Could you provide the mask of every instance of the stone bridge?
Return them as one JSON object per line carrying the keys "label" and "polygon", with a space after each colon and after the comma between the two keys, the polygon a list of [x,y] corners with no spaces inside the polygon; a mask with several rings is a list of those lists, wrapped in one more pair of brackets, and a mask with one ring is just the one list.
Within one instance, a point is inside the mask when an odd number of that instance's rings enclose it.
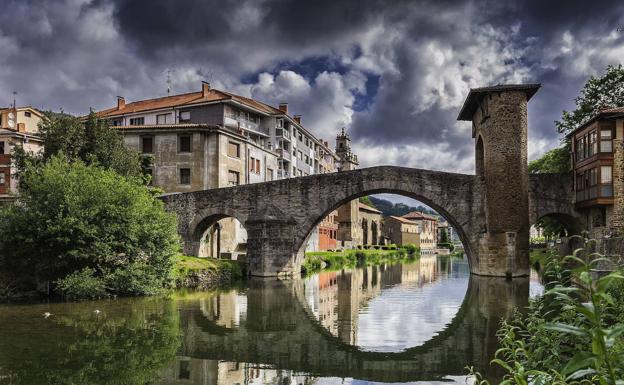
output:
{"label": "stone bridge", "polygon": [[[307,306],[301,280],[252,280],[247,295],[246,320],[235,328],[223,327],[209,317],[213,312],[195,308],[185,308],[181,316],[188,331],[178,355],[187,358],[265,364],[275,368],[307,373],[313,376],[352,378],[364,380],[394,383],[399,382],[443,380],[447,375],[466,376],[466,365],[471,365],[490,378],[499,375],[489,363],[499,346],[495,335],[502,317],[510,317],[516,307],[522,309],[527,305],[529,284],[528,278],[509,281],[501,278],[472,276],[470,279],[464,301],[450,324],[424,344],[398,352],[382,352],[366,351],[347,343],[320,324]],[[392,275],[393,271],[382,272],[379,280],[384,283],[384,275]]]}
{"label": "stone bridge", "polygon": [[168,209],[177,214],[185,254],[198,255],[200,243],[207,229],[221,219],[232,216],[245,225],[248,234],[247,247],[248,273],[259,276],[294,275],[299,274],[306,240],[313,228],[329,213],[349,201],[369,194],[392,193],[413,198],[426,204],[445,217],[458,233],[467,252],[472,274],[513,277],[529,275],[528,244],[530,223],[545,215],[555,215],[573,221],[571,177],[555,175],[529,177],[527,169],[527,102],[540,85],[510,85],[472,89],[459,115],[459,120],[472,120],[475,141],[476,176],[409,168],[385,166],[315,175],[233,187],[168,195],[163,198]]}

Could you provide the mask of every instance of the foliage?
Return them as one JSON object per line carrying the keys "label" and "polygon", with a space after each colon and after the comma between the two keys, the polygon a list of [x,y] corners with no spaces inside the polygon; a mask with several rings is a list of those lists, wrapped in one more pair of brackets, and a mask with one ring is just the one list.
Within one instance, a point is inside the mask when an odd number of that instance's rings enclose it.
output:
{"label": "foliage", "polygon": [[[98,118],[94,112],[90,113],[84,122],[78,118],[65,113],[46,112],[42,120],[39,124],[39,134],[42,139],[44,147],[42,152],[38,154],[27,153],[22,147],[18,146],[14,148],[12,156],[16,164],[18,177],[29,169],[40,167],[55,156],[63,154],[71,161],[81,161],[88,165],[98,165],[106,169],[114,170],[121,175],[141,179],[147,185],[150,180],[148,170],[151,165],[151,158],[142,156],[126,147],[120,134],[111,126],[107,120]],[[20,188],[24,190],[27,180],[20,178]]]}
{"label": "foliage", "polygon": [[[29,290],[44,282],[56,282],[59,289],[66,288],[69,282],[77,282],[84,278],[83,287],[88,288],[85,297],[91,297],[96,286],[92,278],[103,279],[107,294],[139,295],[150,294],[169,285],[174,256],[178,247],[176,217],[164,211],[162,202],[154,198],[149,189],[136,178],[127,179],[112,171],[96,166],[89,166],[78,160],[71,162],[64,155],[54,156],[44,165],[26,169],[21,178],[28,187],[22,190],[17,204],[4,207],[0,213],[3,219],[0,223],[0,269],[13,277],[20,277],[22,290]],[[71,295],[76,297],[79,293],[72,291]],[[92,271],[91,278],[87,272]]]}
{"label": "foliage", "polygon": [[579,126],[587,122],[598,113],[601,108],[608,108],[624,106],[624,69],[621,64],[616,66],[609,65],[603,75],[599,77],[591,76],[587,81],[578,97],[574,100],[576,109],[569,111],[563,111],[561,120],[555,122],[557,128],[560,133],[568,134]]}
{"label": "foliage", "polygon": [[80,298],[87,298],[92,299],[107,297],[106,285],[103,279],[95,276],[95,270],[87,267],[80,270],[76,271],[57,281],[57,291],[69,299]]}
{"label": "foliage", "polygon": [[382,199],[371,196],[369,198],[374,207],[381,211],[384,216],[402,216],[414,211],[417,211],[433,215],[437,215],[437,213],[429,208],[424,206],[419,205],[418,207],[409,206],[403,203],[393,203],[387,200]]}
{"label": "foliage", "polygon": [[569,144],[565,144],[560,147],[555,148],[545,153],[542,157],[529,162],[528,167],[528,171],[533,174],[550,173],[565,173],[571,171],[570,147]]}
{"label": "foliage", "polygon": [[440,243],[450,243],[447,229],[445,228],[441,228],[440,231]]}
{"label": "foliage", "polygon": [[[578,249],[570,256],[559,258],[553,253],[547,253],[541,263],[548,290],[542,298],[531,300],[527,315],[517,314],[511,321],[503,322],[498,334],[501,345],[493,362],[505,369],[507,373],[502,384],[621,384],[624,380],[624,326],[621,311],[624,300],[621,296],[624,276],[617,272],[612,272],[599,278],[595,275],[595,268],[600,264],[610,262],[601,255],[587,252],[592,241],[586,241],[585,249]],[[574,280],[579,282],[578,286],[571,285]],[[488,383],[479,378],[479,383]],[[616,297],[612,294],[617,292],[620,296]]]}
{"label": "foliage", "polygon": [[413,254],[420,251],[419,247],[418,247],[414,244],[411,243],[403,245],[403,247],[407,252],[409,254]]}
{"label": "foliage", "polygon": [[186,280],[198,273],[206,274],[211,276],[213,281],[222,281],[226,276],[229,281],[241,279],[244,275],[244,270],[243,266],[240,262],[232,260],[225,260],[210,258],[200,258],[191,256],[177,255],[175,258],[175,263],[173,271],[173,277],[176,287],[183,287]]}
{"label": "foliage", "polygon": [[398,262],[408,262],[413,260],[420,256],[419,249],[414,246],[415,250],[410,253],[411,247],[391,250],[379,250],[375,249],[363,250],[351,250],[340,252],[310,252],[306,253],[305,258],[302,264],[302,274],[307,275],[327,269],[331,271],[360,266],[376,265],[388,263],[390,264]]}
{"label": "foliage", "polygon": [[364,196],[359,198],[359,202],[360,202],[367,205],[371,207],[375,207],[375,206],[372,202],[369,196]]}
{"label": "foliage", "polygon": [[536,224],[536,227],[541,228],[544,236],[548,239],[557,238],[562,237],[567,235],[567,231],[565,226],[559,221],[555,218],[546,216],[539,219]]}

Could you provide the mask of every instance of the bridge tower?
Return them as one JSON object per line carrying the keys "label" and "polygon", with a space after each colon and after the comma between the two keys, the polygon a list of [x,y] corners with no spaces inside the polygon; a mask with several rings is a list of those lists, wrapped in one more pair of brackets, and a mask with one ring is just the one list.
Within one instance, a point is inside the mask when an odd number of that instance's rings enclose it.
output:
{"label": "bridge tower", "polygon": [[[362,244],[363,240],[361,233],[358,228],[359,224],[359,207],[358,200],[356,199],[341,205],[337,210],[337,220],[338,224],[337,237],[339,243],[341,247],[350,248]],[[336,145],[335,150],[336,154],[339,158],[338,171],[346,171],[355,170],[359,164],[357,157],[351,150],[351,143],[349,135],[345,131],[344,126],[336,138]]]}
{"label": "bridge tower", "polygon": [[529,213],[528,192],[529,182],[527,164],[527,106],[529,99],[539,90],[540,84],[523,84],[519,85],[501,85],[472,89],[466,99],[457,120],[472,121],[472,136],[475,140],[475,161],[476,173],[482,196],[479,209],[486,220],[481,228],[472,235],[476,262],[470,267],[473,273],[483,275],[515,277],[529,275]]}

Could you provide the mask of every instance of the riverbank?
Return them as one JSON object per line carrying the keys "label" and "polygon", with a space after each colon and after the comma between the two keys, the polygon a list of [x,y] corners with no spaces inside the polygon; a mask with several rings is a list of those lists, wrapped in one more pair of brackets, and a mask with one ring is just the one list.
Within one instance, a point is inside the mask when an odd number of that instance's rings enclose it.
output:
{"label": "riverbank", "polygon": [[189,256],[179,255],[175,257],[174,276],[174,284],[175,288],[198,288],[202,289],[228,285],[243,278],[244,274],[244,265],[238,261],[207,258],[201,258]]}
{"label": "riverbank", "polygon": [[306,253],[304,261],[302,265],[302,274],[308,275],[325,270],[339,270],[347,268],[353,268],[359,266],[374,265],[386,263],[406,262],[420,257],[420,251],[415,247],[406,247],[388,250],[378,249],[346,250],[342,251],[310,252]]}

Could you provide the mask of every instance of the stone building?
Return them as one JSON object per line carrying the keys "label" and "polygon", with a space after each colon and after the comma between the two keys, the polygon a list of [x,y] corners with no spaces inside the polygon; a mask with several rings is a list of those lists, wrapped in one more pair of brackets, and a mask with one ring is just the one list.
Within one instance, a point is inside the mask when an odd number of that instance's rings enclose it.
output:
{"label": "stone building", "polygon": [[382,226],[383,216],[382,212],[374,208],[356,200],[358,207],[359,231],[361,235],[358,235],[358,238],[362,239],[362,246],[378,245],[381,244],[382,238]]}
{"label": "stone building", "polygon": [[412,221],[418,224],[419,232],[419,246],[422,254],[436,253],[437,245],[438,230],[437,232],[438,219],[434,216],[415,211],[402,216],[402,218]]}
{"label": "stone building", "polygon": [[[329,147],[328,142],[319,140],[302,125],[300,115],[289,116],[288,103],[281,103],[277,108],[255,100],[213,88],[203,81],[201,91],[127,103],[123,97],[117,97],[117,106],[96,113],[99,117],[108,119],[122,134],[127,146],[153,158],[152,184],[168,192],[184,192],[218,188],[250,183],[264,182],[284,178],[336,171],[339,158]],[[236,258],[246,253],[246,231],[242,224],[232,218],[225,218],[207,230],[200,255],[205,256]],[[310,234],[308,250],[316,250],[321,242],[317,228]]]}
{"label": "stone building", "polygon": [[600,238],[610,232],[624,230],[624,149],[622,145],[624,137],[624,107],[604,109],[586,123],[578,127],[570,135],[574,178],[575,196],[575,207],[583,216],[588,229],[592,237]]}
{"label": "stone building", "polygon": [[388,239],[392,243],[400,246],[408,244],[413,244],[420,248],[420,232],[419,225],[417,222],[400,217],[394,216],[391,216],[384,218],[383,231],[384,237]]}
{"label": "stone building", "polygon": [[[361,231],[361,224],[359,220],[359,209],[358,200],[355,199],[346,203],[338,208],[338,214],[337,218],[338,224],[338,233],[337,238],[339,242],[339,246],[343,248],[353,248],[358,245],[362,245],[363,241]],[[356,169],[359,164],[357,156],[351,151],[350,138],[343,128],[341,132],[336,138],[336,154],[339,158],[337,167],[338,171],[347,171]]]}
{"label": "stone building", "polygon": [[43,144],[38,135],[39,130],[38,125],[43,117],[43,113],[32,107],[19,107],[17,108],[6,108],[0,109],[0,204],[4,201],[13,201],[17,192],[18,182],[15,176],[15,168],[11,158],[11,154],[12,150],[15,145],[21,145],[28,152],[36,153],[41,151]]}

